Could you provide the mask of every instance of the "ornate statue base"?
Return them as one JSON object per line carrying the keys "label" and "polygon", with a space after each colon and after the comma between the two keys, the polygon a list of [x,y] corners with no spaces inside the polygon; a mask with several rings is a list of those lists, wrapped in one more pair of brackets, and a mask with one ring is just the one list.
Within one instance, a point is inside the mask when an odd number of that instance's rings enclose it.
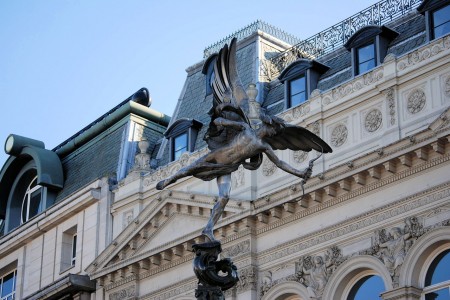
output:
{"label": "ornate statue base", "polygon": [[193,250],[196,254],[193,264],[194,272],[199,281],[198,286],[195,292],[196,299],[207,300],[224,300],[225,298],[223,292],[233,287],[237,282],[239,280],[236,267],[228,257],[217,261],[218,257],[222,250],[220,241],[213,241],[200,244],[196,244],[192,246]]}

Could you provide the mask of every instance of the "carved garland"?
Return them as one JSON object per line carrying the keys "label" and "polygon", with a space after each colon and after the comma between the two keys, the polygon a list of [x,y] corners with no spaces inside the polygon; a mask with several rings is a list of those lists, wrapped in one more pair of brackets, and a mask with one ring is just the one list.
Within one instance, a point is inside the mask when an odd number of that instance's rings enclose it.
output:
{"label": "carved garland", "polygon": [[444,94],[448,97],[450,97],[450,76],[446,78],[444,88]]}
{"label": "carved garland", "polygon": [[390,122],[391,125],[395,125],[396,119],[395,103],[394,94],[394,88],[391,87],[386,90],[386,96],[387,104],[389,108]]}

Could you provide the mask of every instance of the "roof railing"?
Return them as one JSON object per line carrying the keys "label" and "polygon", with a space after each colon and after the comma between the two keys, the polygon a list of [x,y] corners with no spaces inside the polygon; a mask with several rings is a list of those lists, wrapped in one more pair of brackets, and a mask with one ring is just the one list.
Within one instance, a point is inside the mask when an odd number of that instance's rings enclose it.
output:
{"label": "roof railing", "polygon": [[240,40],[247,37],[256,32],[260,30],[269,34],[289,44],[293,45],[299,43],[300,39],[288,33],[261,20],[257,20],[249,25],[231,34],[217,42],[205,48],[204,53],[204,58],[208,57],[212,54],[216,53],[223,47],[225,43],[229,42],[231,39],[235,37]]}
{"label": "roof railing", "polygon": [[375,25],[380,26],[390,22],[395,19],[408,13],[419,6],[423,0],[383,0],[332,26],[307,39],[301,41],[290,48],[268,59],[264,65],[263,73],[271,73],[268,77],[272,77],[283,70],[287,65],[299,58],[312,58],[316,59],[335,50],[344,45],[351,36],[358,30],[369,25]]}

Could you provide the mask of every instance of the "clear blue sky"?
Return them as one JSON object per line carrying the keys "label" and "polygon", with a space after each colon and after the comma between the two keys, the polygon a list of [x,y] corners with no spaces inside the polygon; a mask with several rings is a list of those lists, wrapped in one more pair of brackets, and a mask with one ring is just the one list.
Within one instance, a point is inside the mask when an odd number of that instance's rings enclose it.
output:
{"label": "clear blue sky", "polygon": [[202,60],[204,48],[259,19],[303,39],[311,36],[377,2],[373,0],[271,1],[201,1],[101,0],[1,0],[0,8],[0,167],[7,159],[3,146],[8,134],[13,133],[44,141],[48,150],[53,148],[142,87],[148,87],[153,100],[152,108],[171,116],[186,78],[186,68]]}

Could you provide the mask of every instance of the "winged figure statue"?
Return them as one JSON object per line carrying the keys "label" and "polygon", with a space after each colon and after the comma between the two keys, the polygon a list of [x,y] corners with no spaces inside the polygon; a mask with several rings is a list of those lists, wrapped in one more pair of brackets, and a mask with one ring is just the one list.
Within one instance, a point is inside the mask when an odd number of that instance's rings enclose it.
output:
{"label": "winged figure statue", "polygon": [[236,37],[230,42],[230,47],[226,44],[220,51],[214,66],[213,99],[213,105],[210,111],[211,120],[204,138],[208,145],[210,152],[200,158],[193,163],[181,169],[173,175],[159,182],[156,187],[159,191],[181,178],[188,176],[193,176],[206,181],[216,179],[219,191],[219,198],[214,206],[209,220],[202,233],[211,241],[215,241],[213,230],[214,226],[222,214],[229,199],[231,188],[231,173],[237,170],[240,165],[249,170],[256,170],[261,165],[264,153],[277,167],[306,181],[312,174],[312,161],[304,171],[296,169],[278,158],[273,150],[282,149],[300,150],[308,152],[314,150],[324,153],[332,152],[331,147],[319,137],[303,127],[287,124],[280,118],[268,115],[264,111],[260,113],[260,121],[253,126],[248,118],[249,110],[249,99],[238,75],[236,63]]}

